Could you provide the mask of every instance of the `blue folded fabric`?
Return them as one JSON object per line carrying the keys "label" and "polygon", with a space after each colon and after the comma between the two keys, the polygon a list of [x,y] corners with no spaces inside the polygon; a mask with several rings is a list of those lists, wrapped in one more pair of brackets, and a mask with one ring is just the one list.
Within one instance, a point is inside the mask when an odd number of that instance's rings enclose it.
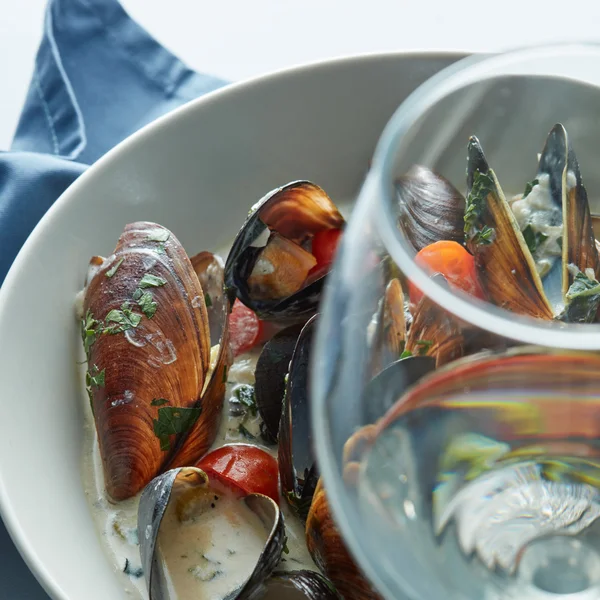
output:
{"label": "blue folded fabric", "polygon": [[43,39],[36,58],[34,71],[26,101],[10,151],[0,153],[0,285],[19,250],[39,220],[62,192],[89,166],[116,144],[144,125],[182,104],[225,85],[225,81],[192,71],[156,41],[128,16],[117,0],[49,0],[45,19]]}

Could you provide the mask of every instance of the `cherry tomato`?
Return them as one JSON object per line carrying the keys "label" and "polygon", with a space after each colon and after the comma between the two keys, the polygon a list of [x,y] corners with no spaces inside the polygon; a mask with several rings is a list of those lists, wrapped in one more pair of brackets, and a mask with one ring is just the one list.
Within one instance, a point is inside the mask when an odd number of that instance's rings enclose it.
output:
{"label": "cherry tomato", "polygon": [[[439,273],[445,277],[451,287],[458,288],[479,299],[485,299],[485,295],[479,283],[474,258],[463,246],[453,241],[439,241],[425,247],[417,253],[415,260],[422,268],[432,274]],[[409,282],[409,292],[411,303],[416,306],[422,297],[422,292],[413,284]]]}
{"label": "cherry tomato", "polygon": [[316,258],[317,262],[316,268],[331,264],[333,260],[342,231],[338,229],[328,229],[317,232],[312,239],[312,255]]}
{"label": "cherry tomato", "polygon": [[230,444],[214,450],[203,457],[195,466],[206,472],[209,477],[215,478],[223,484],[243,494],[259,493],[268,496],[279,504],[279,475],[278,464],[275,458],[265,451],[258,447],[246,444]]}
{"label": "cherry tomato", "polygon": [[261,323],[256,314],[237,299],[236,299],[229,317],[229,326],[230,346],[235,357],[249,350],[257,344],[261,336]]}

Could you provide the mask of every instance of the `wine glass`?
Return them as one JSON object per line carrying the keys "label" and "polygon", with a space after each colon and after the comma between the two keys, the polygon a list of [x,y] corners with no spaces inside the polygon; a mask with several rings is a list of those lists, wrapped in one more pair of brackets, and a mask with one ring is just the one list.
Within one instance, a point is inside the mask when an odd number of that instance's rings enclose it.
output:
{"label": "wine glass", "polygon": [[348,591],[349,597],[423,600],[600,599],[600,326],[596,324],[600,295],[600,265],[590,217],[600,200],[600,48],[573,44],[520,50],[462,60],[426,82],[403,103],[384,130],[342,241],[321,308],[319,329],[312,362],[312,421],[323,486],[346,545],[373,588],[372,592]]}

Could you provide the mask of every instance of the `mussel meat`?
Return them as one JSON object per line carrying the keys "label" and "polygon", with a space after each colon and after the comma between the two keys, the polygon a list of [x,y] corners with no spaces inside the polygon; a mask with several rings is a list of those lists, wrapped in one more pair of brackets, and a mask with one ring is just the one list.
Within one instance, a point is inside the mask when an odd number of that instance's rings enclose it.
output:
{"label": "mussel meat", "polygon": [[322,285],[330,264],[319,265],[312,251],[312,243],[315,236],[331,230],[341,230],[344,225],[344,219],[324,190],[309,181],[295,181],[270,192],[254,206],[233,244],[227,259],[225,270],[225,282],[231,304],[236,297],[245,305],[255,311],[262,320],[304,321],[316,312]]}
{"label": "mussel meat", "polygon": [[107,493],[115,500],[123,500],[134,495],[163,470],[193,429],[197,452],[201,454],[211,446],[217,432],[223,391],[210,385],[215,369],[210,365],[222,365],[228,344],[221,342],[211,360],[211,343],[205,296],[197,276],[182,246],[170,231],[155,223],[139,222],[126,226],[113,255],[99,266],[96,261],[85,292],[82,335],[88,366],[86,379],[103,463]]}

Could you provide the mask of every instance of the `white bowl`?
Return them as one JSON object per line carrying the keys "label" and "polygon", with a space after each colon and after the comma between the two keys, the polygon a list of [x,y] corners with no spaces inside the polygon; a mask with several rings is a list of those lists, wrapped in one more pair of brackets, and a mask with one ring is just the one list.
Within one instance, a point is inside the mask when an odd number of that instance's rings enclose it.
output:
{"label": "white bowl", "polygon": [[115,600],[126,597],[101,546],[83,492],[80,469],[82,446],[82,405],[75,361],[80,340],[73,309],[74,296],[82,284],[90,255],[110,254],[125,223],[137,220],[157,221],[172,230],[190,253],[222,247],[232,240],[252,204],[269,190],[291,180],[305,178],[322,185],[335,201],[351,199],[358,189],[377,140],[388,118],[409,93],[431,75],[462,56],[457,54],[408,54],[402,53],[342,59],[293,69],[232,86],[195,101],[143,129],[110,152],[68,189],[43,218],[22,249],[0,290],[0,407],[3,417],[0,438],[0,505],[7,528],[30,568],[52,598],[63,600]]}

